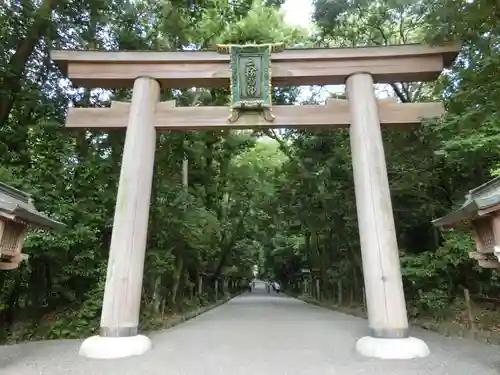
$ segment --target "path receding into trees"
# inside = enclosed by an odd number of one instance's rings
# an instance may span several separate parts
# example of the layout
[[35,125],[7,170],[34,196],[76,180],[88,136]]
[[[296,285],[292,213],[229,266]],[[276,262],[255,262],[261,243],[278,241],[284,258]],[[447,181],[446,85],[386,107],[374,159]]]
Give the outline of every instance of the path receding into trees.
[[303,303],[285,296],[268,295],[262,290],[239,297],[222,306],[174,328],[151,335],[155,348],[143,356],[109,361],[87,359],[77,356],[80,340],[71,340],[31,343],[0,347],[0,374],[31,375],[188,375],[319,375],[334,374],[344,375],[357,374],[412,375],[416,374],[455,375],[473,374],[478,375],[498,374],[500,370],[500,348],[465,339],[448,339],[437,334],[416,329],[412,334],[427,341],[432,353],[427,359],[404,361],[386,361],[364,358],[357,355],[353,348],[357,338],[364,335],[367,324],[364,320]]

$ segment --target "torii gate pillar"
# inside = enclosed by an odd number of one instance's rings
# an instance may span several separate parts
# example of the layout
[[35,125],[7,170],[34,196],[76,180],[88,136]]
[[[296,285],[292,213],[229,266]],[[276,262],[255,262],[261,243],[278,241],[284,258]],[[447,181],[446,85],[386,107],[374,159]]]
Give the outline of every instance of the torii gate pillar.
[[138,328],[146,244],[156,142],[155,111],[160,92],[160,86],[156,80],[146,77],[140,77],[135,80],[134,84],[121,169],[110,249],[99,336],[90,337],[83,342],[80,349],[80,355],[91,358],[110,359],[142,354],[151,348],[150,338],[138,334]]
[[378,110],[371,74],[357,73],[348,77],[346,84],[351,117],[350,136],[357,211],[368,315],[370,336],[360,338],[356,345],[357,351],[364,356],[388,359],[406,359],[429,356],[429,349],[423,340],[408,336],[408,324],[395,228]]

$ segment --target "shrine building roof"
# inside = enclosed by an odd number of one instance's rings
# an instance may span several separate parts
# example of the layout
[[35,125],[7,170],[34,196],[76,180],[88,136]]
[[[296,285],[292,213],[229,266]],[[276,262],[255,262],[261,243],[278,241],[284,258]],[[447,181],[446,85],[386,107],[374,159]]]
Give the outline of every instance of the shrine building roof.
[[500,176],[499,176],[469,191],[465,198],[467,198],[460,208],[442,217],[432,221],[432,224],[437,227],[451,228],[463,221],[479,217],[486,216],[491,213],[496,211],[500,211]]
[[64,224],[51,219],[47,216],[37,211],[34,205],[33,200],[30,194],[14,188],[4,183],[0,182],[0,216],[9,220],[22,221],[34,227],[46,229],[60,229],[64,227]]

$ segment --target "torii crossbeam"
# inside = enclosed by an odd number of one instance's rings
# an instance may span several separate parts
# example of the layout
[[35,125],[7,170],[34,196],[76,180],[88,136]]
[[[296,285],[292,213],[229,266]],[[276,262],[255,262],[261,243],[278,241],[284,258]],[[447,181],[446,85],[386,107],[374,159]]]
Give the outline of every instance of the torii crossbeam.
[[[107,88],[133,87],[132,103],[113,102],[110,108],[70,108],[66,123],[67,128],[126,129],[126,135],[114,221],[99,335],[84,340],[79,354],[94,358],[117,358],[142,354],[150,348],[152,342],[146,337],[138,334],[138,327],[156,138],[157,130],[210,130],[216,129],[349,127],[357,210],[370,334],[357,341],[356,348],[363,356],[406,359],[427,356],[430,350],[423,341],[409,336],[406,310],[384,150],[380,125],[406,128],[418,124],[422,119],[440,116],[444,110],[440,103],[419,103],[397,104],[394,99],[377,101],[372,84],[408,81],[427,81],[436,79],[443,69],[450,65],[460,49],[460,45],[449,44],[444,46],[407,45],[361,48],[284,50],[272,55],[269,46],[223,46],[232,56],[210,52],[132,52],[54,51],[51,57],[77,86]],[[319,85],[346,84],[347,100],[330,100],[323,106],[271,106],[269,101],[270,83],[277,85]],[[231,81],[232,107],[176,107],[174,102],[159,102],[160,88],[229,87]],[[264,117],[254,112],[247,112],[248,107],[263,109]],[[246,49],[235,65],[234,56]],[[266,57],[251,54],[263,50]],[[247,81],[239,86],[244,73]],[[247,95],[240,95],[245,85]]]
[[[370,74],[377,83],[429,81],[435,80],[444,68],[450,65],[460,48],[459,44],[450,44],[442,46],[431,46],[414,44],[378,47],[307,49],[292,49],[270,56],[273,68],[272,82],[275,86],[298,85],[325,85],[343,84],[349,75],[363,71]],[[165,88],[216,87],[228,87],[231,73],[229,56],[210,51],[157,52],[145,51],[122,51],[118,52],[65,50],[52,52],[51,57],[74,84],[82,87],[119,88],[132,87],[136,78],[142,76],[153,77]]]
[[[210,107],[175,107],[175,101],[162,102],[156,103],[154,118],[154,125],[157,131],[180,130],[178,131],[237,129],[288,128],[303,128],[348,127],[351,123],[348,100],[328,99],[325,105],[290,105],[274,106],[273,111],[276,116],[275,122],[267,122],[257,113],[249,113],[241,117],[238,122],[230,123],[227,118],[228,108],[224,106]],[[127,126],[131,104],[124,102],[112,102],[110,108],[69,108],[66,124],[67,128],[94,128],[110,130],[124,130]],[[396,102],[395,98],[378,100],[378,108],[379,120],[382,125],[390,127],[404,128],[420,124],[422,119],[438,117],[445,112],[441,103],[409,103],[401,104]]]

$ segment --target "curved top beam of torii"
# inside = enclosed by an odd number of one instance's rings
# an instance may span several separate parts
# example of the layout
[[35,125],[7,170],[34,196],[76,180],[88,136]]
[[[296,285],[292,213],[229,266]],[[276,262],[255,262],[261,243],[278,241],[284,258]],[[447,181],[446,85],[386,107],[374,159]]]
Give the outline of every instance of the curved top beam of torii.
[[[450,65],[460,50],[460,44],[452,43],[445,45],[433,46],[417,44],[348,48],[302,49],[288,49],[271,56],[272,68],[272,83],[277,86],[292,85],[326,85],[343,84],[348,76],[361,71],[371,74],[376,82],[381,83],[428,81],[436,79],[443,69]],[[159,81],[163,88],[218,87],[228,87],[230,74],[229,56],[212,51],[153,52],[149,51],[95,51],[55,50],[50,54],[53,60],[76,86],[92,88],[121,88],[132,87],[136,77],[148,76]]]
[[[272,69],[272,84],[280,85],[343,84],[349,75],[362,72],[371,74],[376,82],[426,81],[436,79],[443,69],[450,65],[460,49],[457,43],[442,46],[404,45],[377,47],[327,49],[292,49],[271,55]],[[150,52],[52,51],[52,57],[76,86],[108,88],[132,87],[136,78],[145,76],[155,79],[164,87],[229,87],[231,70],[228,55],[209,51],[199,52]],[[275,120],[270,122],[263,119],[259,113],[248,112],[236,122],[228,122],[229,107],[175,107],[175,102],[156,103],[154,125],[157,130],[178,130],[183,131],[229,129],[348,127],[351,121],[347,100],[330,100],[324,105],[273,106]],[[67,128],[94,128],[114,130],[127,128],[130,107],[130,103],[113,102],[110,108],[69,108],[66,124]],[[378,111],[380,123],[385,126],[405,127],[419,124],[423,118],[439,117],[445,112],[441,103],[415,103],[397,104],[394,98],[389,100],[379,100]]]

